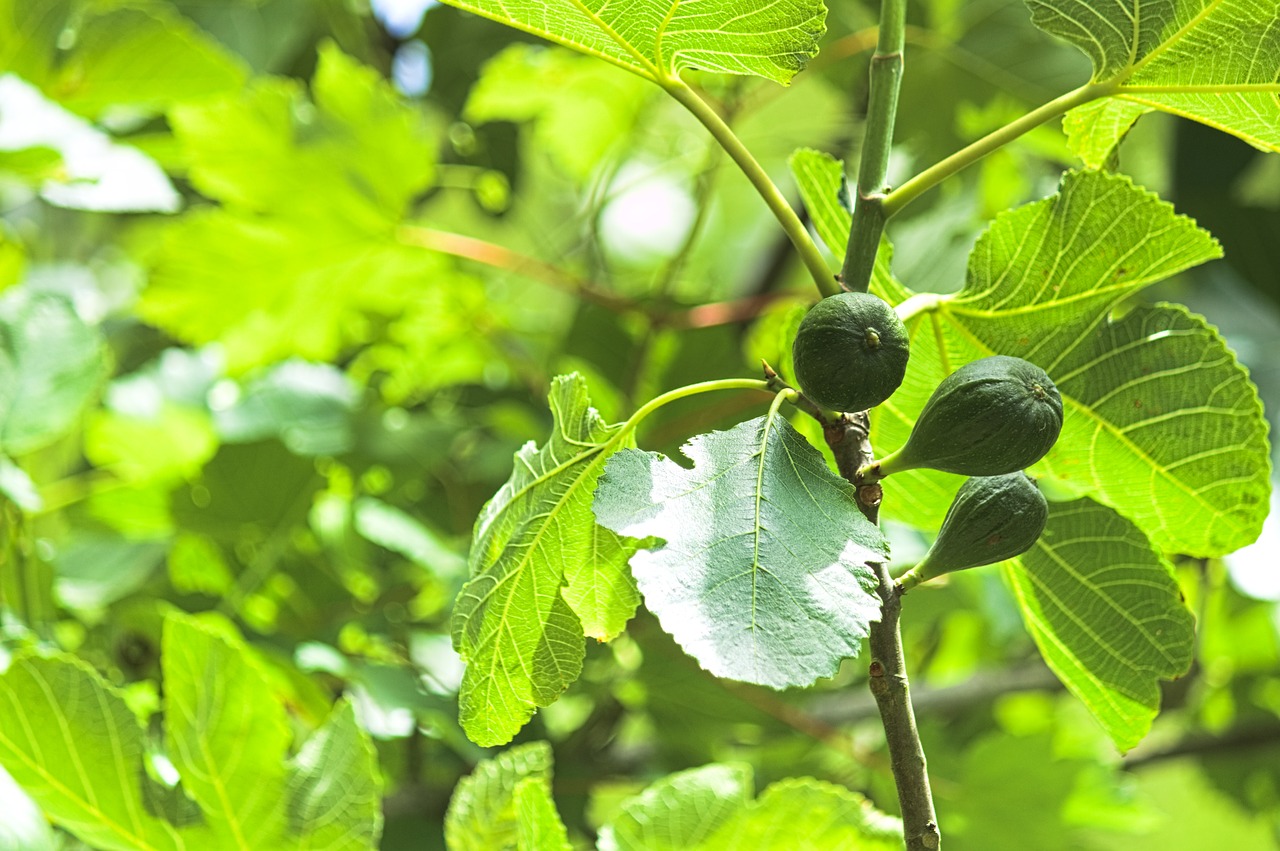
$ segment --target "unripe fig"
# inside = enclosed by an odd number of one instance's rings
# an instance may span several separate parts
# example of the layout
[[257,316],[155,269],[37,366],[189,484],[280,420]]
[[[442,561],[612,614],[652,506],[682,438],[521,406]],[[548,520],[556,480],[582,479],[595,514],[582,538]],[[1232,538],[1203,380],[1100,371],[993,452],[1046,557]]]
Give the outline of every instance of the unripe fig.
[[909,337],[905,327],[891,306],[873,294],[845,292],[825,298],[807,313],[799,326],[793,347],[795,377],[805,395],[818,405],[829,410],[856,412],[871,408],[885,401],[902,383],[908,361]]
[[1057,440],[1063,421],[1062,401],[1056,386],[1041,368],[1018,357],[992,356],[966,364],[943,380],[924,406],[904,446],[862,471],[872,481],[896,472],[923,467],[970,476],[994,476],[1022,470],[1042,458]]
[[947,513],[937,537],[923,559],[898,581],[901,590],[905,591],[921,582],[949,572],[990,564],[1012,558],[1029,550],[1044,530],[1048,516],[1048,503],[1033,481],[1021,471],[1000,476],[971,478],[962,485]]

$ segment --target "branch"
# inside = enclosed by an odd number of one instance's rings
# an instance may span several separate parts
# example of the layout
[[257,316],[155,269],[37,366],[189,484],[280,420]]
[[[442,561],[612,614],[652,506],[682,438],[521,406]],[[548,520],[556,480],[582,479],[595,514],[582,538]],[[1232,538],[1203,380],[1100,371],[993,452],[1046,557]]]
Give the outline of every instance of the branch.
[[1152,763],[1182,757],[1244,749],[1255,749],[1280,744],[1280,724],[1274,723],[1261,724],[1256,723],[1214,735],[1198,734],[1189,736],[1169,746],[1144,752],[1133,751],[1121,761],[1121,766],[1127,770],[1134,770]]
[[[907,851],[937,851],[941,846],[941,835],[937,823],[923,749],[915,722],[899,626],[901,601],[886,563],[876,566],[878,594],[882,601],[881,620],[871,623],[869,634],[869,687],[877,706],[885,733],[903,821]],[[877,523],[882,490],[878,483],[866,484],[857,477],[857,470],[875,460],[869,437],[869,418],[866,411],[823,420],[824,437],[834,454],[840,474],[855,486],[857,506],[871,522]]]
[[846,289],[855,292],[867,292],[887,214],[883,209],[889,160],[903,68],[906,0],[882,0],[877,46],[871,60],[869,102],[854,205],[853,218],[841,279]]

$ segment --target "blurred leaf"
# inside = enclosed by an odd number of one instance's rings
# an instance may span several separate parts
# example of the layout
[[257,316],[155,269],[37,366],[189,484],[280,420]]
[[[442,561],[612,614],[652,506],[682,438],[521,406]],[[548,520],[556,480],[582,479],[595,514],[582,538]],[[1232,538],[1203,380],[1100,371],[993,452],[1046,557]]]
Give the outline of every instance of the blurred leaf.
[[[0,228],[0,291],[17,283],[21,279],[26,261],[26,254],[22,245],[10,237],[4,230]],[[12,158],[8,156],[8,152],[0,151],[0,174],[11,172]],[[30,151],[34,150],[41,151],[48,150],[42,148],[24,149]],[[57,160],[56,152],[51,152]]]
[[444,822],[445,843],[449,851],[517,851],[520,831],[519,813],[517,809],[517,790],[521,782],[531,779],[549,784],[551,777],[552,755],[550,745],[545,742],[532,742],[506,750],[494,758],[480,762],[473,773],[459,782],[453,793]]
[[8,500],[25,512],[35,512],[39,510],[43,502],[37,487],[26,472],[6,456],[0,454],[0,496]]
[[463,575],[465,571],[465,560],[418,520],[399,509],[371,497],[361,497],[354,503],[353,520],[356,531],[369,541],[404,556],[413,562],[441,576]]
[[382,828],[382,817],[379,774],[376,754],[369,739],[359,730],[351,704],[345,700],[339,702],[323,725],[310,736],[294,759],[288,794],[289,825],[294,833],[305,838],[297,846],[302,849],[331,849],[341,851],[375,848]]
[[0,66],[12,71],[41,87],[49,96],[77,112],[96,118],[109,107],[126,107],[147,113],[162,112],[170,103],[198,98],[239,87],[246,74],[242,63],[165,4],[154,3],[134,7],[89,2],[0,0]]
[[[882,454],[902,445],[917,414],[938,382],[961,364],[994,353],[1019,356],[1045,367],[1063,395],[1066,417],[1061,438],[1041,466],[1076,496],[1091,495],[1135,521],[1161,549],[1208,556],[1232,551],[1256,538],[1266,513],[1269,476],[1265,426],[1255,388],[1214,329],[1177,306],[1139,307],[1117,318],[1112,307],[1141,288],[1218,254],[1217,243],[1170,207],[1119,176],[1086,171],[1067,175],[1057,196],[1002,214],[979,240],[971,257],[967,286],[957,295],[937,298],[908,321],[913,356],[901,389],[874,413],[875,445]],[[908,472],[900,481],[914,516],[904,517],[886,500],[891,515],[927,526],[939,521],[958,478]]]
[[612,6],[600,0],[578,3],[557,0],[550,5],[529,0],[506,4],[497,0],[449,0],[449,4],[603,59],[656,82],[673,79],[686,67],[724,73],[757,75],[785,84],[817,53],[817,40],[824,33],[826,9],[819,0],[803,0],[783,6],[755,1],[749,4],[710,0],[697,4],[679,1],[666,5],[649,0],[631,6]]
[[518,828],[517,837],[517,848],[521,851],[573,851],[569,843],[566,829],[555,807],[548,781],[544,778],[525,777],[516,784],[514,798]]
[[234,584],[234,578],[221,552],[213,541],[206,537],[190,533],[182,533],[173,542],[168,554],[167,565],[170,582],[179,594],[199,593],[214,597],[221,597],[230,592]]
[[19,655],[0,679],[0,762],[54,822],[95,847],[123,851],[142,849],[182,849],[186,846],[172,825],[149,814],[143,804],[141,783],[145,747],[142,729],[116,689],[106,684],[90,666],[67,655],[49,656]]
[[342,371],[327,364],[314,364],[292,360],[272,368],[267,374],[249,382],[234,406],[214,412],[218,432],[226,442],[246,443],[274,436],[292,451],[300,455],[335,455],[350,450],[352,442],[352,418],[358,399],[356,390]]
[[593,505],[599,523],[625,536],[663,538],[662,548],[641,550],[631,557],[632,570],[648,607],[683,648],[713,675],[779,688],[811,684],[820,677],[833,676],[842,659],[857,656],[870,624],[881,611],[872,564],[888,560],[887,546],[881,534],[858,510],[852,486],[831,472],[820,455],[773,408],[769,415],[739,424],[730,430],[697,436],[681,449],[694,464],[690,470],[656,453],[625,449],[608,459]]
[[[584,380],[572,374],[555,378],[548,397],[554,420],[552,435],[540,449],[530,442],[517,453],[511,478],[485,506],[475,525],[470,557],[471,580],[461,590],[452,615],[454,646],[468,664],[459,699],[459,715],[469,736],[480,745],[507,743],[538,707],[552,703],[581,671],[584,632],[604,640],[618,633],[633,613],[638,600],[627,573],[626,560],[635,547],[597,524],[589,503],[605,459],[632,438],[618,425],[606,425],[590,405]],[[570,600],[576,600],[582,611],[575,611]]]
[[102,340],[97,330],[84,323],[62,297],[13,290],[0,299],[0,450],[17,456],[50,444],[72,431],[85,405],[95,396],[109,369]]
[[656,782],[623,804],[620,812],[600,832],[599,848],[603,851],[689,851],[699,848],[752,799],[753,787],[752,772],[749,766],[738,764],[712,764],[672,774]]
[[85,431],[85,456],[97,466],[108,469],[121,480],[140,483],[172,481],[194,476],[217,451],[217,437],[207,412],[165,402],[154,417],[133,416],[104,409],[95,410],[90,416]]
[[162,654],[166,703],[166,741],[169,753],[189,792],[208,816],[211,830],[229,847],[274,847],[285,830],[285,762],[290,736],[284,711],[242,647],[228,638],[229,627],[214,628],[194,618],[174,614],[165,620]]
[[809,778],[793,778],[774,783],[753,801],[752,771],[745,765],[713,764],[669,775],[623,804],[621,813],[600,831],[600,851],[826,851],[837,848],[891,851],[902,847],[902,822],[876,811],[865,798],[842,787]]
[[75,530],[62,546],[54,560],[56,572],[55,586],[58,598],[67,606],[82,609],[101,608],[140,589],[160,564],[168,547],[168,541],[151,539],[131,540],[121,535],[81,529]]
[[1049,523],[1035,547],[1005,568],[1005,575],[1018,599],[1026,624],[1049,666],[1096,717],[1122,752],[1132,749],[1146,734],[1160,706],[1159,681],[1181,677],[1189,669],[1194,651],[1194,622],[1168,564],[1153,550],[1138,528],[1110,509],[1088,500],[1051,504]]
[[233,545],[244,540],[260,541],[266,535],[279,534],[305,521],[313,495],[321,483],[312,460],[292,455],[276,440],[248,444],[224,444],[212,460],[207,463],[198,482],[178,491],[172,499],[174,517],[185,531],[201,533]]
[[634,77],[583,56],[555,48],[514,43],[484,66],[482,76],[472,88],[464,112],[464,119],[476,123],[501,120],[534,123],[534,143],[573,178],[584,181],[605,157],[633,128],[650,90]]
[[[1098,761],[1067,753],[1047,732],[1021,736],[998,730],[967,743],[953,756],[940,747],[931,751],[930,770],[951,780],[938,786],[939,823],[952,826],[945,844],[960,851],[1020,851],[1029,847],[1044,851],[1072,851],[1097,847],[1086,829],[1095,825],[1073,819],[1069,809],[1082,785],[1096,793],[1095,809],[1115,809],[1128,797],[1117,781],[1097,783],[1092,773],[1100,767]],[[1121,821],[1112,832],[1141,848],[1139,823]],[[1135,829],[1125,830],[1130,823]]]
[[707,840],[698,846],[699,851],[734,851],[745,848],[754,851],[827,851],[831,849],[858,849],[862,851],[898,851],[903,845],[903,829],[900,820],[876,811],[865,798],[843,787],[809,778],[792,778],[772,784],[755,800],[740,809]]
[[1028,0],[1035,25],[1074,44],[1088,55],[1094,66],[1093,81],[1111,84],[1114,95],[1073,110],[1065,119],[1072,146],[1090,167],[1101,167],[1110,151],[1141,113],[1156,109],[1187,117],[1229,132],[1264,150],[1280,151],[1280,101],[1276,82],[1280,69],[1280,44],[1276,37],[1280,6],[1272,0],[1256,3],[1245,0],[1225,0],[1208,5],[1192,0],[1139,0],[1135,3],[1108,2],[1089,4],[1073,0]]
[[332,361],[349,345],[365,342],[372,334],[363,316],[395,317],[417,302],[419,290],[448,285],[448,270],[429,252],[396,242],[396,227],[411,201],[431,180],[435,142],[422,116],[398,97],[374,70],[360,65],[331,45],[325,45],[312,83],[313,106],[293,81],[270,78],[255,82],[245,93],[179,107],[170,116],[190,158],[192,183],[225,207],[192,213],[170,227],[158,254],[153,278],[139,305],[140,314],[182,340],[194,343],[222,341],[232,373],[294,355],[317,361]]

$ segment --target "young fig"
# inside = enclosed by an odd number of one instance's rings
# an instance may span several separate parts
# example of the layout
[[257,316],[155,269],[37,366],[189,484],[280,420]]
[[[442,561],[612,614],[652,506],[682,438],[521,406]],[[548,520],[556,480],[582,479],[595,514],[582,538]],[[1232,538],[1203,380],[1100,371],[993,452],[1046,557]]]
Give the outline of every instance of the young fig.
[[1062,399],[1054,383],[1041,368],[1020,358],[996,355],[963,365],[940,383],[922,409],[904,446],[861,471],[872,482],[896,472],[923,467],[970,476],[995,476],[1022,470],[1042,458],[1057,440],[1063,421]]
[[873,294],[844,292],[825,298],[808,311],[799,326],[793,346],[794,375],[804,394],[818,405],[829,410],[856,412],[871,408],[885,401],[900,385],[904,377],[909,355],[909,334],[893,308],[883,300]]
[[929,551],[914,567],[900,578],[898,585],[904,592],[919,583],[943,574],[1005,560],[1024,553],[1031,548],[1044,530],[1048,515],[1048,503],[1034,482],[1021,471],[1000,476],[971,478],[962,485],[946,515],[938,535]]

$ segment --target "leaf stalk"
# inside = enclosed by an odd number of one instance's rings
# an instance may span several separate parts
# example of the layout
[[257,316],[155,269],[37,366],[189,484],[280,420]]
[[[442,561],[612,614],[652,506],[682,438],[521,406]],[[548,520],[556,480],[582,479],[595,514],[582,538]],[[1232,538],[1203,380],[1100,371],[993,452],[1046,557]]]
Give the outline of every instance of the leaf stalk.
[[699,120],[740,168],[773,213],[797,250],[822,296],[834,295],[840,291],[839,286],[804,224],[790,204],[759,163],[720,115],[685,82],[678,78],[669,78],[662,81],[663,88]]
[[908,204],[944,180],[1046,122],[1090,101],[1113,94],[1116,83],[1095,83],[1091,82],[1059,96],[938,162],[887,194],[883,200],[883,211],[887,219],[893,217]]

